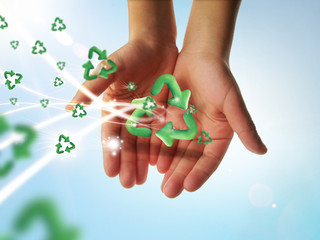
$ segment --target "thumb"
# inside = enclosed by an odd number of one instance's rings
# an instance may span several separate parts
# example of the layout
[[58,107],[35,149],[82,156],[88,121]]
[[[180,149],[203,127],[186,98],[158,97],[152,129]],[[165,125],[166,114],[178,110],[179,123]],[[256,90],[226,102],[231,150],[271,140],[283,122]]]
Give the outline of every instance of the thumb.
[[233,87],[229,92],[226,97],[224,104],[223,110],[226,117],[232,128],[238,135],[240,139],[244,145],[248,150],[257,154],[264,154],[268,151],[257,132],[255,125],[247,109],[244,101],[242,97],[239,88]]
[[[75,103],[84,103],[85,105],[89,105],[93,102],[94,98],[99,96],[100,95],[114,82],[116,78],[117,72],[110,74],[106,80],[106,78],[98,77],[95,79],[90,81],[86,80],[81,86],[69,104],[68,103],[65,108],[68,112],[74,109]],[[102,68],[109,69],[110,67],[107,60],[105,60],[100,63],[92,73],[91,75],[99,75],[99,73]],[[116,63],[117,69],[118,68],[119,68],[117,63],[112,58],[112,61]],[[113,56],[110,56],[110,61],[112,57]]]

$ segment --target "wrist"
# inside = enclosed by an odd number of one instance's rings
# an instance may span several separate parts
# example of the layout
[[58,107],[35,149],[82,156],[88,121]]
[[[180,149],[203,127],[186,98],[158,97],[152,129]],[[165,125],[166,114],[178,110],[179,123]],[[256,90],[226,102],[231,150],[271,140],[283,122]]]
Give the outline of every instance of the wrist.
[[128,0],[129,22],[129,41],[143,39],[154,42],[161,42],[166,43],[175,44],[176,38],[176,27],[173,7],[172,0],[153,1],[147,0],[143,1],[136,1]]

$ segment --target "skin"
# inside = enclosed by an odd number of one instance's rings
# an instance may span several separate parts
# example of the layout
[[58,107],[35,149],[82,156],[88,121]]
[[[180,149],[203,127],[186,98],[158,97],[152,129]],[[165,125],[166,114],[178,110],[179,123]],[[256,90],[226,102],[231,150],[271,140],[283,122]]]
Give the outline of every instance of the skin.
[[[130,102],[133,98],[150,96],[150,89],[157,78],[163,74],[169,73],[175,76],[182,90],[190,89],[192,93],[190,104],[197,106],[198,112],[194,115],[198,126],[198,137],[203,129],[210,133],[214,141],[206,146],[197,144],[197,138],[191,141],[174,141],[173,147],[167,147],[153,134],[151,138],[138,138],[129,134],[122,125],[106,123],[102,124],[102,137],[115,136],[120,136],[126,143],[119,156],[113,157],[107,148],[103,148],[105,170],[108,176],[116,176],[119,172],[121,184],[125,187],[131,187],[135,184],[141,184],[145,181],[147,176],[148,162],[156,164],[160,173],[165,173],[161,189],[167,197],[173,198],[178,196],[183,190],[192,191],[199,189],[217,168],[226,152],[235,131],[247,149],[257,154],[265,154],[267,149],[260,139],[229,66],[229,58],[235,24],[240,1],[225,0],[221,1],[212,1],[194,0],[185,37],[183,48],[179,54],[175,45],[176,32],[172,2],[168,1],[128,1],[130,37],[129,43],[110,56],[111,60],[115,61],[118,67],[117,73],[107,80],[101,79],[84,83],[84,86],[99,96],[104,90],[104,100],[109,101],[115,98],[119,101]],[[163,90],[160,94],[155,97],[156,102],[167,107],[165,114],[166,118],[165,122],[155,121],[151,122],[154,132],[162,127],[166,122],[171,121],[176,129],[185,129],[185,124],[182,117],[183,111],[174,107],[164,105],[172,95]],[[79,91],[71,102],[91,103],[89,99]],[[134,81],[138,85],[138,89],[131,93],[122,87],[130,81]],[[124,122],[121,118],[113,121]]]
[[[133,99],[147,96],[151,96],[150,90],[155,80],[162,75],[167,73],[173,74],[174,68],[178,55],[178,51],[175,43],[176,39],[176,28],[173,9],[173,5],[171,1],[128,1],[129,19],[129,40],[127,44],[108,57],[115,62],[118,68],[117,72],[110,75],[108,79],[99,78],[93,81],[86,81],[82,85],[98,96],[103,93],[103,101],[108,102],[115,99],[119,102],[130,103]],[[101,132],[102,140],[110,137],[120,136],[124,141],[122,145],[121,153],[113,156],[112,151],[103,145],[103,155],[104,167],[106,174],[110,177],[116,177],[119,173],[120,182],[124,187],[129,188],[137,184],[142,184],[146,181],[149,163],[155,165],[161,145],[161,141],[153,134],[151,138],[137,137],[129,134],[124,125],[127,119],[115,118],[110,121],[119,123],[117,124],[106,122],[102,124]],[[82,102],[89,105],[93,101],[79,90],[76,94],[71,103],[77,103]],[[168,91],[166,90],[153,97],[159,106],[166,106]],[[130,81],[134,82],[138,87],[136,90],[128,92],[127,86]],[[155,129],[160,129],[159,124],[163,124],[157,120],[149,122],[150,126]],[[69,104],[66,108],[68,111],[73,109],[73,105]],[[102,117],[110,113],[102,110]],[[160,111],[155,111],[155,115],[164,113]],[[104,61],[103,65],[108,65]]]

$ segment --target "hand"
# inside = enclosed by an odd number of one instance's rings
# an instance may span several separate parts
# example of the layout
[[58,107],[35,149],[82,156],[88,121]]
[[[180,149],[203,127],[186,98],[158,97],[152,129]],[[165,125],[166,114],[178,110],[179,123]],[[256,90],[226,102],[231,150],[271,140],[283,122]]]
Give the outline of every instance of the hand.
[[[160,76],[167,73],[172,74],[177,59],[178,51],[175,44],[144,39],[142,40],[133,40],[108,57],[116,63],[118,69],[116,73],[109,75],[109,79],[98,78],[96,80],[83,82],[83,86],[98,96],[103,92],[103,102],[109,102],[115,99],[117,102],[130,103],[133,99],[147,96],[151,96],[150,90],[155,80]],[[135,184],[142,184],[146,181],[148,169],[149,159],[151,164],[155,164],[158,153],[162,142],[157,138],[153,134],[151,138],[137,137],[130,134],[125,127],[126,119],[116,117],[103,123],[101,132],[102,142],[107,141],[108,137],[119,137],[124,140],[121,151],[114,155],[107,144],[102,144],[103,150],[104,169],[108,176],[113,177],[120,175],[120,181],[123,186],[127,188],[131,187]],[[90,104],[92,100],[79,90],[71,102]],[[166,101],[168,93],[164,91],[154,98],[158,105]],[[130,80],[138,86],[136,90],[132,91],[128,91],[128,84]],[[150,125],[156,128],[160,121],[154,120]],[[102,110],[102,118],[111,112]],[[74,107],[68,104],[67,109],[70,110]]]
[[[208,52],[182,50],[178,58],[174,72],[174,74],[182,90],[187,89],[191,90],[190,104],[194,105],[198,110],[194,116],[197,123],[198,129],[197,138],[203,130],[209,133],[213,141],[207,145],[199,145],[196,138],[191,141],[176,141],[172,148],[162,145],[157,164],[159,172],[165,173],[161,188],[165,195],[171,198],[178,196],[183,190],[192,191],[198,190],[217,168],[226,152],[235,131],[248,150],[258,154],[264,154],[267,150],[265,146],[262,142],[257,132],[254,124],[247,110],[239,89],[227,63],[223,59]],[[182,118],[182,113],[175,107],[169,106],[167,110],[167,122],[172,121],[175,129],[184,129],[185,125]]]

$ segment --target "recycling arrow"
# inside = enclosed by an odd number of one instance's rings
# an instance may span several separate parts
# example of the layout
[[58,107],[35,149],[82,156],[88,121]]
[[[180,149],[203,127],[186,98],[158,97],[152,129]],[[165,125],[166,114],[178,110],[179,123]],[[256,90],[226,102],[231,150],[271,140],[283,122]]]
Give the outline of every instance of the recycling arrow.
[[107,58],[107,51],[105,50],[101,51],[101,50],[94,46],[92,47],[91,47],[88,54],[88,58],[91,59],[92,59],[94,53],[96,53],[98,56],[98,60],[106,60]]
[[17,143],[13,144],[13,152],[15,160],[17,160],[30,157],[30,149],[32,145],[35,141],[37,137],[36,131],[31,127],[26,125],[16,125],[14,129],[17,133],[23,134],[25,135],[24,139],[26,140],[22,143]]
[[106,69],[103,67],[100,72],[99,76],[103,78],[108,79],[108,75],[117,71],[117,67],[115,63],[111,60],[110,59],[107,61],[108,63],[111,67],[112,68]]
[[66,226],[61,217],[58,213],[58,210],[54,203],[50,200],[45,198],[41,198],[35,200],[31,202],[26,206],[24,208],[18,216],[15,222],[14,226],[16,231],[20,233],[24,232],[34,225],[34,222],[38,220],[42,220],[47,228],[48,234],[46,239],[73,240],[79,239],[79,231],[77,228],[71,227]]
[[101,50],[94,46],[90,48],[89,51],[88,55],[89,61],[82,65],[83,68],[85,68],[84,74],[83,76],[85,80],[93,80],[97,78],[99,76],[95,75],[90,75],[90,71],[94,69],[94,66],[91,61],[92,58],[94,53],[98,54],[98,60],[106,60],[107,58],[107,54],[106,50],[101,51]]
[[187,89],[183,91],[182,92],[176,80],[173,75],[169,74],[164,74],[157,79],[155,83],[151,89],[151,95],[155,95],[159,94],[165,84],[167,85],[171,92],[173,96],[172,98],[168,100],[168,103],[173,106],[175,106],[181,108],[185,110],[189,107],[188,106],[189,99],[191,95],[191,90]]
[[4,164],[2,165],[4,166],[0,166],[0,178],[4,178],[5,176],[9,174],[9,172],[13,169],[14,165],[14,160],[12,159],[8,161]]
[[[149,96],[144,98],[135,99],[131,102],[136,106],[136,109],[129,118],[126,123],[126,128],[130,134],[135,135],[133,136],[149,137],[152,135],[152,131],[150,129],[142,127],[137,127],[137,125],[141,118],[145,115],[149,117],[153,116],[153,111],[157,106],[153,99]],[[151,105],[147,103],[149,102],[153,103],[153,106],[149,106]]]
[[0,114],[0,135],[2,135],[2,134],[7,132],[8,130],[9,132],[10,126],[10,125],[4,116]]
[[183,113],[183,118],[188,128],[189,129],[183,130],[177,130],[173,128],[173,124],[171,121],[164,125],[160,130],[156,132],[156,136],[160,138],[166,145],[170,147],[173,145],[173,141],[174,139],[185,140],[191,140],[196,136],[197,132],[197,125],[191,113],[187,112]]
[[85,68],[84,74],[83,76],[85,80],[93,80],[97,78],[97,75],[90,75],[90,71],[94,69],[94,67],[90,60],[81,66],[84,68]]
[[[61,154],[65,152],[71,153],[69,152],[74,149],[75,149],[75,145],[74,143],[70,141],[69,136],[67,138],[65,135],[61,134],[59,137],[59,143],[55,145],[57,147],[56,152],[56,153]],[[62,146],[61,142],[63,139],[65,143],[69,143],[70,144],[70,148],[68,145],[65,149],[66,150],[61,150]]]

